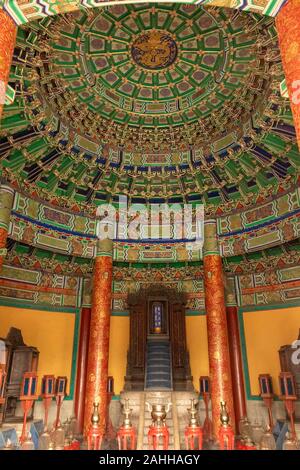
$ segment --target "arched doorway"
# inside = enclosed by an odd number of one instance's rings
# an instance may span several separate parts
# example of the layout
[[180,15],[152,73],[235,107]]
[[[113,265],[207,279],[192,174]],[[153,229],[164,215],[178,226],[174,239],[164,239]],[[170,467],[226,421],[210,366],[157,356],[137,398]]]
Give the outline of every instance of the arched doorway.
[[125,390],[193,390],[192,380],[189,361],[189,355],[186,342],[185,313],[185,296],[175,290],[160,286],[154,285],[133,295],[129,295],[128,301],[130,312],[130,341],[127,362],[127,370],[125,380]]

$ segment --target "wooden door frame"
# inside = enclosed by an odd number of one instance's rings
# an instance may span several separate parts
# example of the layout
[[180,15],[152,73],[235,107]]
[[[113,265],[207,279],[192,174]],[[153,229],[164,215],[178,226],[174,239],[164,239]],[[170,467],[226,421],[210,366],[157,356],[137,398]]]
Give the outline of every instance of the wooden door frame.
[[[173,377],[173,390],[193,390],[189,359],[186,343],[185,315],[186,295],[166,286],[154,284],[147,287],[134,294],[128,294],[128,304],[130,312],[130,335],[129,348],[127,360],[127,368],[125,380],[125,390],[144,390],[145,380],[145,365],[140,360],[138,364],[136,359],[139,354],[140,359],[145,358],[149,327],[149,303],[152,301],[165,301],[168,307],[168,318],[169,334],[168,339],[171,343],[172,357],[174,356],[173,348],[178,347],[180,351],[176,351],[176,357],[181,356],[172,367]],[[176,311],[177,321],[175,325],[171,318]],[[176,328],[181,330],[176,332]],[[185,336],[179,340],[180,336]]]

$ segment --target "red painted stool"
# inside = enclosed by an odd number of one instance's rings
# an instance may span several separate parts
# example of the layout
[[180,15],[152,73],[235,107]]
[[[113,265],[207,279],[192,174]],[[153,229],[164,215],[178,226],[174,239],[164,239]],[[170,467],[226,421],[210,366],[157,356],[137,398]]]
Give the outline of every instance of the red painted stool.
[[203,432],[200,426],[195,427],[191,427],[187,426],[185,430],[185,441],[186,449],[189,450],[201,450],[202,448],[203,436]]
[[162,440],[163,450],[168,450],[169,444],[169,431],[167,427],[165,426],[160,426],[158,427],[154,426],[150,426],[149,428],[148,435],[148,439],[149,449],[158,450],[160,442],[160,438],[162,438]]
[[219,431],[219,439],[220,449],[223,450],[234,450],[235,438],[234,433],[230,425],[226,426],[228,427],[221,427]]
[[135,428],[133,427],[129,427],[121,426],[118,431],[117,433],[117,437],[118,445],[119,450],[135,450],[136,448],[136,435]]

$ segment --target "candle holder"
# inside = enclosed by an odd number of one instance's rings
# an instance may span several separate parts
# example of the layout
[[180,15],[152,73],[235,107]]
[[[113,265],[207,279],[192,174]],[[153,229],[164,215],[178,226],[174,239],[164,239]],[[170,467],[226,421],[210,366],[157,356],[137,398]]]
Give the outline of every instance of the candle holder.
[[42,397],[45,412],[44,419],[44,431],[47,431],[48,425],[48,416],[49,410],[51,403],[52,400],[55,395],[55,379],[54,375],[44,375],[42,379],[41,394],[41,399]]
[[223,450],[234,450],[234,444],[235,438],[233,430],[229,423],[230,419],[226,408],[226,404],[225,400],[220,402],[221,408],[220,418],[221,422],[221,427],[219,431],[219,437],[220,449]]
[[279,376],[280,394],[281,392],[280,399],[284,401],[287,413],[288,413],[290,421],[292,439],[297,440],[295,428],[294,416],[295,410],[295,402],[297,399],[295,381],[293,374],[289,372],[281,372]]
[[134,451],[136,447],[136,433],[135,429],[132,425],[130,418],[132,412],[132,408],[131,410],[129,404],[129,399],[125,399],[125,403],[123,406],[122,413],[125,417],[122,425],[119,429],[117,435],[118,446],[119,450],[125,450],[129,449]]
[[87,437],[88,450],[100,450],[101,448],[103,435],[101,432],[100,426],[99,424],[100,420],[99,413],[98,409],[99,405],[98,403],[94,403],[93,406],[93,413],[91,417],[91,426],[88,432]]
[[191,406],[188,410],[190,416],[190,420],[188,425],[185,430],[185,444],[187,450],[196,450],[194,449],[200,450],[202,449],[203,433],[199,423],[197,405],[195,405],[195,400],[191,398]]
[[210,394],[210,378],[207,376],[200,376],[199,382],[200,384],[200,395],[201,397],[202,395],[205,406],[205,418],[203,426],[203,433],[205,440],[212,441],[213,439],[212,426],[212,422],[209,417],[209,403],[211,395]]
[[273,429],[274,425],[272,410],[272,406],[274,398],[273,388],[272,377],[268,374],[260,374],[259,377],[260,395],[263,400],[266,407],[267,407],[268,413],[269,425],[270,429]]
[[55,395],[57,408],[56,419],[54,423],[54,429],[56,429],[61,425],[60,420],[60,413],[62,404],[65,397],[66,396],[67,378],[66,376],[58,376],[56,380],[55,387]]
[[38,378],[35,372],[26,372],[23,376],[21,387],[21,392],[20,399],[22,403],[22,407],[24,414],[23,424],[22,431],[20,439],[21,444],[23,444],[27,438],[26,428],[28,412],[30,411],[33,405],[34,401],[38,399],[38,395],[36,395],[37,385]]

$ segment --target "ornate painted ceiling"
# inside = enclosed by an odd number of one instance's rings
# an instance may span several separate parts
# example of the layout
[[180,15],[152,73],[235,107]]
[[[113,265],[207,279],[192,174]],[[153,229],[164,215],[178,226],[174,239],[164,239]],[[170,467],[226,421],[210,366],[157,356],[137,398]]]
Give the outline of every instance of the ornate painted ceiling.
[[43,19],[20,28],[11,76],[11,85],[17,90],[15,103],[6,107],[0,138],[1,169],[4,178],[30,194],[61,206],[94,214],[96,206],[106,201],[116,201],[119,194],[128,195],[132,202],[205,202],[207,213],[229,212],[261,202],[293,189],[298,183],[300,157],[295,142],[295,134],[288,102],[280,96],[279,86],[283,77],[273,18],[226,9],[168,4],[131,6],[119,5]]
[[[0,5],[13,19],[18,26],[43,17],[61,14],[71,12],[82,9],[101,7],[108,5],[113,5],[121,3],[120,0],[0,0]],[[284,0],[250,0],[186,0],[185,5],[197,3],[199,5],[212,5],[220,7],[226,7],[240,10],[249,11],[274,17],[276,16],[286,1]],[[135,0],[135,4],[144,3],[144,0]],[[165,3],[167,0],[159,0],[158,3]],[[150,0],[149,3],[156,3],[156,0]]]
[[[9,239],[8,244],[8,254],[6,260],[6,264],[17,268],[30,269],[61,275],[61,274],[79,277],[91,277],[93,270],[93,260],[88,258],[70,256],[35,247]],[[226,274],[231,275],[239,275],[249,273],[258,273],[268,271],[272,272],[275,270],[298,266],[300,262],[300,238],[281,246],[274,247],[256,252],[242,255],[223,258],[223,263]],[[120,280],[126,277],[139,277],[142,268],[144,271],[144,277],[149,280],[149,270],[153,272],[159,271],[182,270],[184,278],[193,277],[203,277],[203,266],[202,261],[187,262],[179,261],[170,263],[160,262],[153,263],[119,262],[114,261],[115,273],[115,278]],[[174,274],[171,271],[170,276]]]

